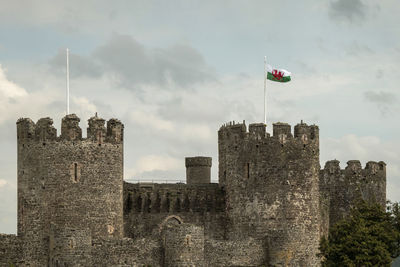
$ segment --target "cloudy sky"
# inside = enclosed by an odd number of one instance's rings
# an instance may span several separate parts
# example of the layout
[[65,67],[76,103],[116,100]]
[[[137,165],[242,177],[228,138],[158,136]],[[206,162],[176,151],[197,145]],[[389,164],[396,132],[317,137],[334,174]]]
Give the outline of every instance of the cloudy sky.
[[65,48],[70,48],[71,96],[71,110],[81,118],[81,128],[86,129],[86,120],[97,112],[105,119],[117,116],[125,125],[125,179],[160,179],[181,180],[185,178],[184,156],[213,156],[212,180],[217,180],[217,129],[226,121],[263,122],[263,56],[274,66],[284,68],[293,73],[292,82],[285,84],[268,82],[268,132],[273,122],[282,121],[294,125],[302,120],[320,126],[321,154],[321,167],[329,159],[339,159],[343,168],[348,160],[359,159],[364,167],[368,160],[387,162],[387,194],[392,201],[400,201],[400,95],[398,90],[400,82],[400,36],[398,0],[374,1],[370,0],[240,1],[185,1],[181,0],[161,1],[60,1],[49,0],[33,1],[0,0],[0,146],[0,233],[16,233],[16,120],[20,117],[29,117],[36,121],[42,117],[52,117],[59,132],[61,119],[65,114]]

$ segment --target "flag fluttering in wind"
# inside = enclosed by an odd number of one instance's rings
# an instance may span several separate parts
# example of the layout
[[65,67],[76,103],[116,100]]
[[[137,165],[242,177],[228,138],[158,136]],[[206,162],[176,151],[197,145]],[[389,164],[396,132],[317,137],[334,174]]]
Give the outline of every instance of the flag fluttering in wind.
[[288,71],[283,69],[276,69],[271,66],[271,65],[267,64],[266,57],[265,55],[264,60],[264,123],[266,126],[266,116],[267,106],[266,108],[267,101],[266,86],[267,80],[284,83],[287,82],[291,81],[291,72]]
[[278,82],[287,82],[291,81],[291,72],[288,71],[283,69],[276,69],[269,65],[267,65],[266,72],[266,77],[269,81],[270,80]]

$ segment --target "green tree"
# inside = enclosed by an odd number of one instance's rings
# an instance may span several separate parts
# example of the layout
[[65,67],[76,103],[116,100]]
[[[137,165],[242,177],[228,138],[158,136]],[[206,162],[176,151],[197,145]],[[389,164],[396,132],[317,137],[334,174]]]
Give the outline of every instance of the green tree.
[[399,255],[400,226],[399,222],[400,218],[399,215],[400,211],[398,202],[393,204],[389,203],[387,211],[384,210],[381,205],[375,204],[369,204],[363,201],[360,201],[345,220],[339,222],[331,228],[327,239],[323,237],[320,244],[320,255],[323,259],[322,266],[326,267],[335,266],[347,266],[351,267],[366,266],[390,266],[392,259]]

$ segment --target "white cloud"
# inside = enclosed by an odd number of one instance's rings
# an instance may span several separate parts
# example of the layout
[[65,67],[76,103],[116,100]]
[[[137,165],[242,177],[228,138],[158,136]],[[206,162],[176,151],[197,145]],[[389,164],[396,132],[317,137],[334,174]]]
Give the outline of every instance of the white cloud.
[[204,124],[190,124],[184,126],[181,133],[180,132],[181,137],[185,139],[186,140],[190,140],[200,142],[212,142],[215,136],[216,136],[215,132],[215,128],[212,132],[208,125]]
[[179,159],[169,156],[152,155],[148,155],[138,159],[136,163],[134,168],[128,169],[125,174],[128,179],[134,177],[140,177],[140,175],[146,172],[159,171],[172,171],[177,170],[182,168],[183,164],[183,159]]
[[2,179],[0,179],[0,188],[5,186],[7,183],[7,181]]
[[85,97],[71,97],[73,109],[72,109],[74,114],[75,113],[80,117],[81,117],[85,118],[94,116],[95,114],[98,110],[95,104],[93,104],[90,100]]
[[27,96],[27,94],[26,90],[20,87],[16,84],[11,81],[8,80],[6,76],[6,70],[4,70],[0,63],[0,93],[2,96],[3,101],[6,100]]
[[165,131],[170,132],[174,131],[174,126],[172,122],[167,120],[162,119],[159,117],[149,112],[145,112],[140,110],[134,110],[136,111],[132,111],[128,114],[130,119],[133,124],[137,124],[145,128],[149,127],[153,129]]

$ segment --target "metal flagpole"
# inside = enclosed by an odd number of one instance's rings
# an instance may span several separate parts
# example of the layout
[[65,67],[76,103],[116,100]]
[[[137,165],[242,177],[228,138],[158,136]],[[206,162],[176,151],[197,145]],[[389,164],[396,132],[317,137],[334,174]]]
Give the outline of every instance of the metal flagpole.
[[67,47],[66,52],[66,99],[66,115],[69,115],[69,50]]
[[264,124],[266,124],[266,79],[267,81],[266,72],[266,56],[264,56]]

